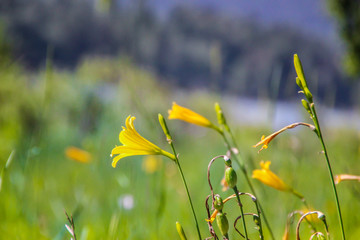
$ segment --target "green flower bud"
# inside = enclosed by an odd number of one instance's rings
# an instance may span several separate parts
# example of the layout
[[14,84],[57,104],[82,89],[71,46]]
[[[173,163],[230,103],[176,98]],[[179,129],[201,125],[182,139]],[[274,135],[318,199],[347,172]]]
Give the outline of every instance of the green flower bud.
[[253,215],[253,219],[254,223],[258,226],[260,226],[260,217],[256,215]]
[[158,116],[159,122],[163,130],[163,131],[166,136],[168,141],[171,141],[172,139],[168,129],[167,125],[163,116],[159,113]]
[[223,207],[223,202],[222,198],[218,195],[215,195],[214,197],[215,199],[214,204],[214,208],[219,211],[222,211]]
[[320,240],[325,240],[326,239],[324,235],[325,234],[320,233],[316,235],[317,239]]
[[311,116],[312,114],[309,103],[304,99],[301,100],[303,106],[308,112]]
[[181,240],[187,240],[186,236],[182,227],[180,223],[178,222],[176,222],[176,228]]
[[219,212],[216,216],[216,220],[218,227],[219,228],[221,233],[223,236],[227,235],[229,229],[229,225],[228,220],[225,214]]
[[216,101],[215,106],[215,110],[216,112],[219,125],[223,125],[226,124],[226,120],[225,119],[221,108],[219,104]]
[[231,167],[231,162],[230,158],[229,158],[226,156],[224,156],[225,164],[226,166]]
[[301,88],[299,89],[303,90],[303,87],[300,79],[298,78],[300,77],[296,77],[296,84]]
[[230,188],[234,188],[236,186],[237,180],[237,176],[235,171],[232,167],[228,167],[225,172],[225,180],[227,183],[229,187]]
[[294,64],[296,72],[298,77],[301,82],[301,85],[304,89],[307,88],[307,85],[304,74],[301,62],[297,54],[294,54]]

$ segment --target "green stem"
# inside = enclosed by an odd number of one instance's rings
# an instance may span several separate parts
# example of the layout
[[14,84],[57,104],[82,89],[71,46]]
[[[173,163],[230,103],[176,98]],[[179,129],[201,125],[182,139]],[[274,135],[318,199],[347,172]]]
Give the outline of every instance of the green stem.
[[[309,205],[308,204],[306,200],[302,194],[293,189],[291,190],[293,194],[301,200],[308,211],[310,211]],[[316,228],[313,223],[306,218],[305,219],[305,220],[310,226],[314,232],[317,232]]]
[[260,216],[261,212],[259,208],[258,200],[256,200],[255,204],[256,206],[257,214],[259,217],[259,225],[260,239],[264,240],[262,239],[264,239],[262,228],[261,215]]
[[238,190],[236,186],[233,189],[235,193],[238,203],[240,208],[241,214],[245,235],[246,240],[250,239],[248,237],[246,225],[243,209],[243,207],[240,199]]
[[334,194],[336,202],[338,215],[339,220],[342,234],[342,239],[345,240],[345,233],[343,223],[340,206],[337,190],[336,188],[332,170],[330,161],[328,155],[327,151],[322,135],[318,118],[316,113],[314,104],[312,103],[311,109],[313,113],[313,121],[317,130],[317,133],[318,137],[320,140],[324,153],[326,161],[328,168],[329,174],[331,181]]
[[187,195],[191,208],[192,212],[195,222],[199,239],[200,240],[202,239],[200,231],[199,226],[196,215],[193,205],[192,201],[188,188],[183,172],[178,158],[174,147],[171,141],[170,144],[175,157],[175,161],[181,176]]
[[[258,198],[258,196],[251,182],[244,164],[243,161],[238,158],[237,155],[233,154],[231,155],[233,155],[236,161],[235,161],[238,165],[240,168],[242,172],[245,177],[246,181],[252,192],[257,199],[257,202],[258,204],[266,225],[269,231],[272,240],[276,240],[275,239],[274,235],[270,226],[270,224],[265,215],[265,213],[262,207]],[[231,152],[232,154],[231,148],[231,146],[224,133],[222,132],[219,133],[222,135],[227,147]],[[232,133],[231,134],[231,131],[229,132],[232,137],[235,146],[238,150],[236,143]]]

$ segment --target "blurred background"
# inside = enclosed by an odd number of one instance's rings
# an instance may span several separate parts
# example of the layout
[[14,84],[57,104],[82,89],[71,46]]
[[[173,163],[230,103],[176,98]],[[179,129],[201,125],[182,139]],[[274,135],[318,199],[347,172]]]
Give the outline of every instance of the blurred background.
[[[325,127],[331,158],[334,162],[335,173],[359,174],[360,140],[360,7],[356,0],[249,1],[181,0],[0,0],[0,170],[0,231],[3,239],[70,239],[65,227],[66,217],[63,210],[73,214],[79,239],[176,239],[175,221],[181,222],[189,236],[196,236],[180,178],[171,161],[138,157],[121,160],[115,170],[111,166],[110,150],[118,143],[118,135],[127,115],[137,115],[135,126],[142,135],[163,148],[168,147],[157,121],[157,113],[166,114],[173,101],[197,111],[215,122],[216,118],[212,105],[217,101],[222,105],[236,134],[242,152],[250,169],[259,168],[259,160],[271,160],[273,170],[302,192],[314,208],[328,213],[331,229],[337,229],[336,214],[326,168],[319,152],[320,148],[314,136],[306,131],[295,131],[285,134],[267,150],[258,155],[252,147],[262,135],[296,121],[310,121],[300,102],[293,64],[293,54],[298,53],[302,61],[309,87],[319,107],[320,121]],[[216,133],[176,121],[170,121],[169,126],[173,132],[198,213],[202,221],[206,216],[204,201],[209,192],[206,183],[207,162],[213,157],[224,153],[225,147]],[[269,213],[276,236],[282,237],[288,212],[301,208],[301,204],[291,196],[263,187],[261,197],[269,200],[264,204]],[[352,214],[360,209],[358,203],[360,188],[353,183],[344,183],[339,188],[349,239],[359,239],[359,216]],[[224,169],[220,165],[214,173],[217,190],[221,191],[220,182]],[[284,203],[279,209],[271,205],[280,201]],[[71,151],[73,145],[85,152]],[[201,231],[206,232],[205,220]],[[249,191],[244,185],[241,191]]]

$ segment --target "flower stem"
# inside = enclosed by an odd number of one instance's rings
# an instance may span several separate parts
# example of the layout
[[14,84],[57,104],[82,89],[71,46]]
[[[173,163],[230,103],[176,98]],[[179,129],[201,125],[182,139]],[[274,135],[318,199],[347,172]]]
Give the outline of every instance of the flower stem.
[[171,147],[175,157],[175,161],[181,176],[187,195],[191,208],[192,212],[195,222],[199,239],[200,240],[202,239],[200,231],[199,226],[196,215],[193,205],[192,201],[188,188],[183,172],[178,158],[174,147],[172,142],[170,141],[169,143]]
[[316,132],[321,143],[324,153],[331,181],[334,194],[336,202],[338,215],[341,230],[342,234],[342,239],[345,240],[345,233],[343,223],[340,206],[337,190],[336,188],[332,170],[330,161],[325,144],[324,140],[323,139],[318,118],[316,113],[314,104],[312,102],[311,108],[313,115],[312,113],[313,118],[312,118],[316,128],[317,132]]
[[248,237],[247,231],[246,224],[244,216],[243,207],[240,199],[238,190],[236,186],[233,189],[235,193],[237,200],[238,203],[240,208],[241,214],[243,225],[244,230],[246,239],[246,240],[250,239]]
[[[266,225],[269,231],[272,240],[275,240],[275,238],[271,228],[270,224],[265,215],[265,213],[261,205],[257,194],[251,182],[244,164],[243,161],[238,158],[231,150],[231,146],[228,140],[223,132],[220,132],[220,133],[223,137],[224,140],[227,147],[234,157],[236,161],[235,161],[238,165],[243,173],[243,174],[250,189],[257,199],[257,202],[263,217]],[[229,133],[231,137],[236,148],[238,149],[236,144],[235,139],[231,131],[229,131]]]

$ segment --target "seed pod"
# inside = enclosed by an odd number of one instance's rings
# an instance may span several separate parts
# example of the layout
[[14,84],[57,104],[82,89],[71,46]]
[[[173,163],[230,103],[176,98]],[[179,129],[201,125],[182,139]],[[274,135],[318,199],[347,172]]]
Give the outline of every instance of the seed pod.
[[234,188],[236,186],[237,180],[237,176],[235,171],[232,167],[228,167],[225,172],[225,180],[227,183],[229,187],[230,188]]
[[229,224],[226,216],[224,213],[220,213],[220,211],[216,216],[216,220],[218,227],[219,228],[222,235],[225,236],[228,232],[229,228]]
[[215,199],[214,204],[214,208],[219,211],[221,211],[223,208],[223,203],[222,199],[219,195],[215,195],[214,197]]

